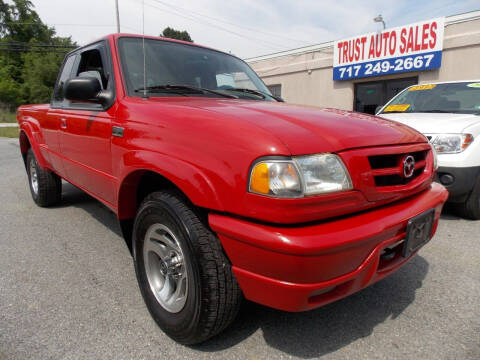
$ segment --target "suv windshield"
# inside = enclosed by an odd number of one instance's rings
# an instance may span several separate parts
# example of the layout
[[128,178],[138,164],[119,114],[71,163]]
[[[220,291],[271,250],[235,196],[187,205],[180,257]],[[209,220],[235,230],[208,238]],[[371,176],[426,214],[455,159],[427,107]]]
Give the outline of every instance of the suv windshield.
[[274,101],[275,99],[264,84],[252,69],[243,61],[233,56],[217,51],[196,46],[161,40],[151,39],[145,39],[145,62],[146,80],[144,85],[144,63],[142,38],[124,37],[118,40],[120,57],[129,95],[134,96],[140,96],[145,93],[149,96],[196,96],[230,98]]
[[406,89],[390,101],[380,113],[393,113],[397,112],[406,113],[415,113],[419,112],[432,113],[467,113],[480,114],[480,82],[460,82],[456,83],[433,84],[421,85],[416,85]]

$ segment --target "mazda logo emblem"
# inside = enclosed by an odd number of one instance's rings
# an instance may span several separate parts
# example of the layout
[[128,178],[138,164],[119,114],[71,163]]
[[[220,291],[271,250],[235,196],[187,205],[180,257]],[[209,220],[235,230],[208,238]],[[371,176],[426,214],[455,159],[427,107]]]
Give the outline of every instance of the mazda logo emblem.
[[414,175],[415,169],[415,160],[413,156],[409,155],[405,157],[403,161],[403,173],[405,178],[410,178]]

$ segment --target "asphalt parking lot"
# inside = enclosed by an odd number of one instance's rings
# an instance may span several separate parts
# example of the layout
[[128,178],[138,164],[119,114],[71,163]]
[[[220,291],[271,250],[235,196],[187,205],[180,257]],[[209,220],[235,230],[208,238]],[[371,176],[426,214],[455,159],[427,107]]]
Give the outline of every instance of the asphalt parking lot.
[[42,209],[34,205],[29,193],[26,176],[16,139],[0,139],[0,359],[220,359],[278,359],[282,358],[371,359],[480,359],[480,222],[466,221],[448,213],[443,215],[436,237],[406,266],[390,277],[352,296],[314,311],[294,314],[278,311],[246,302],[235,322],[225,333],[200,346],[186,347],[176,344],[161,332],[150,317],[139,292],[129,251],[122,237],[114,214],[84,193],[68,184],[64,186],[62,204],[56,208]]

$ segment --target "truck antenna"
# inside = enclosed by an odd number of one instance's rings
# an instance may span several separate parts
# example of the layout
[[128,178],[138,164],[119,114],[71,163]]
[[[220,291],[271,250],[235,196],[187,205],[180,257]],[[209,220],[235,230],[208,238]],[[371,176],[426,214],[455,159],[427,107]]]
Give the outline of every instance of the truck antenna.
[[147,81],[146,80],[146,64],[145,43],[145,2],[146,1],[142,0],[142,42],[143,62],[143,98],[147,98],[147,90],[146,85]]

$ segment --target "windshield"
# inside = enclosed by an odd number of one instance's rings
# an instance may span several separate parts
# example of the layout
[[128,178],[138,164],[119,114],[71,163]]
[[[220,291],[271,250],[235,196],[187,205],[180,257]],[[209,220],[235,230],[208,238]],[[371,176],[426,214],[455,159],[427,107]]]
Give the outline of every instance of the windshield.
[[432,84],[424,85],[416,85],[405,90],[390,101],[380,113],[414,113],[418,112],[447,113],[467,113],[480,114],[480,82],[460,82],[458,83]]
[[143,50],[142,38],[135,38],[123,37],[118,40],[120,58],[129,96],[140,96],[145,92],[150,96],[192,96],[236,98],[273,101],[274,99],[268,89],[252,69],[243,61],[233,56],[213,50],[174,42],[151,39],[145,39],[145,59],[146,81],[144,85]]

